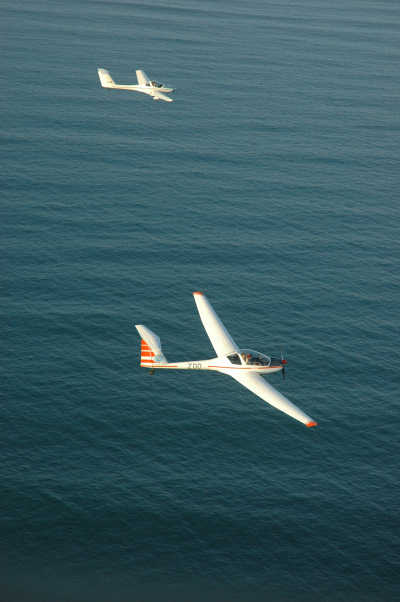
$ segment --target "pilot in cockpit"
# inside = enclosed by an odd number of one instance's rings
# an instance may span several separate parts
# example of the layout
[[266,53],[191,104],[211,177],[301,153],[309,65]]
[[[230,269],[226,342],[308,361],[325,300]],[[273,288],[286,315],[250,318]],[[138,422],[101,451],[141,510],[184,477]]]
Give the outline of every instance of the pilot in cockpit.
[[251,361],[252,357],[251,354],[247,353],[241,353],[241,355],[242,359],[245,364],[249,364],[253,363]]

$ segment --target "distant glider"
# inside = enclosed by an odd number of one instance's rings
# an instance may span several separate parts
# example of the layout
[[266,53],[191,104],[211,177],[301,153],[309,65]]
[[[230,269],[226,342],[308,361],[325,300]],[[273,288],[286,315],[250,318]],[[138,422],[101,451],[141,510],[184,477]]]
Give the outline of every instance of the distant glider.
[[164,87],[164,85],[158,82],[150,80],[144,71],[140,70],[136,70],[136,73],[138,84],[126,85],[116,84],[107,70],[102,68],[97,68],[98,74],[102,87],[112,89],[119,89],[140,92],[152,96],[154,100],[162,100],[168,102],[173,102],[173,99],[167,96],[164,92],[170,93],[175,89]]
[[265,375],[279,371],[283,371],[287,362],[283,357],[278,358],[270,357],[258,352],[248,349],[240,349],[231,337],[205,295],[200,292],[193,292],[194,297],[201,320],[217,356],[211,359],[186,362],[168,363],[161,349],[161,343],[159,337],[144,325],[135,325],[141,337],[141,351],[140,366],[151,369],[176,369],[211,370],[228,374],[249,390],[271,405],[309,427],[317,426],[316,422],[265,381],[261,375]]

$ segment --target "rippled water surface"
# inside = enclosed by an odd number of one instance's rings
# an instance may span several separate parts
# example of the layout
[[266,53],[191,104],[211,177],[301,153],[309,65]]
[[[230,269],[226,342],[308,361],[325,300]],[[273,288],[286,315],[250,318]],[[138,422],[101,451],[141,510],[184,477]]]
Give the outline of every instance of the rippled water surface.
[[[399,202],[399,51],[400,5],[393,0],[283,1],[106,0],[3,0],[0,30],[1,70],[1,325],[0,600],[63,602],[200,599],[262,601],[382,602],[399,599]],[[276,355],[284,348],[288,361],[287,379],[272,374],[269,381],[320,423],[311,430],[270,407],[228,377],[211,373],[162,372],[152,377],[138,367],[139,338],[133,324],[144,323],[160,336],[168,360],[209,358],[214,353],[197,314],[191,292],[204,290],[238,344]],[[117,82],[134,84],[136,67],[175,88],[174,103],[156,103],[145,95],[101,89],[95,69],[107,67]]]

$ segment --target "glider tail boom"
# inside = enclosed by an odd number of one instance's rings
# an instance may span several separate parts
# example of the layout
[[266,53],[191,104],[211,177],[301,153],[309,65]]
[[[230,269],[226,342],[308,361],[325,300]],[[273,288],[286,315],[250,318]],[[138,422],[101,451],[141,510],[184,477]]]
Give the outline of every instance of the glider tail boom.
[[144,325],[135,325],[141,337],[141,343],[140,366],[150,368],[156,368],[158,364],[168,364],[167,360],[162,352],[160,340],[158,336]]

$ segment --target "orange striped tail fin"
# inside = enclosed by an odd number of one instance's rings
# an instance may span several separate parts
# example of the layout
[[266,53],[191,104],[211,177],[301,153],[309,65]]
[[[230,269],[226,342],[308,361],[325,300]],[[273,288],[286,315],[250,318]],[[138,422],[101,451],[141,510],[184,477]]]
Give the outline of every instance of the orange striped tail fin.
[[162,352],[161,346],[161,342],[158,336],[144,325],[135,325],[140,335],[141,339],[140,367],[155,368],[161,364],[164,365],[168,363],[167,360]]
[[151,348],[146,342],[143,338],[141,341],[141,347],[140,366],[143,367],[152,367],[155,362],[155,355]]

